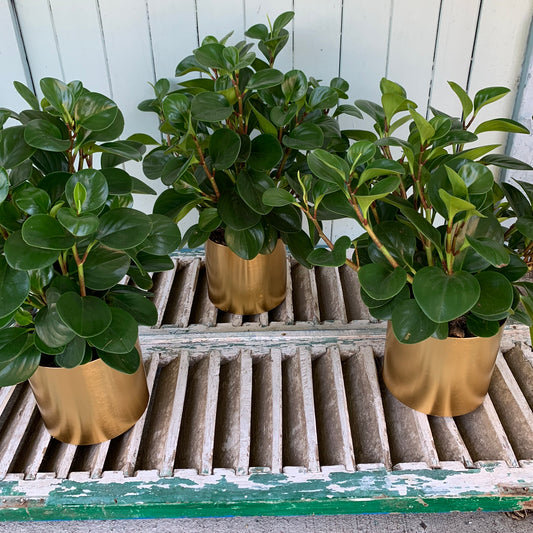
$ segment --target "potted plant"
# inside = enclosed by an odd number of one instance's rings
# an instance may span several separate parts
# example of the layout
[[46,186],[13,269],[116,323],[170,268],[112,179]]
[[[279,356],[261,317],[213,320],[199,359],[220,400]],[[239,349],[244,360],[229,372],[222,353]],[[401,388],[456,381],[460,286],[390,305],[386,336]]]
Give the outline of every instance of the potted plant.
[[[420,114],[401,86],[383,78],[381,82],[381,105],[367,101],[356,101],[356,106],[375,120],[374,132],[359,133],[361,139],[351,145],[345,154],[331,154],[317,149],[307,156],[309,170],[292,196],[273,188],[264,195],[265,203],[299,206],[320,233],[319,220],[347,217],[357,220],[364,230],[363,235],[351,238],[344,235],[334,243],[325,238],[328,248],[308,249],[307,260],[316,265],[339,266],[346,263],[358,272],[362,298],[375,318],[389,321],[385,351],[384,380],[390,391],[405,404],[428,414],[454,416],[473,410],[481,404],[488,388],[504,323],[509,317],[531,326],[533,313],[533,286],[519,280],[532,268],[533,232],[533,185],[522,183],[525,195],[514,186],[496,181],[489,165],[532,171],[530,166],[513,158],[491,153],[498,145],[467,147],[486,131],[528,132],[527,128],[512,120],[499,118],[482,121],[471,131],[472,123],[489,105],[510,91],[501,87],[491,87],[478,91],[473,100],[455,83],[449,84],[462,103],[462,117],[455,118],[433,108],[430,121]],[[405,123],[406,136],[396,136]],[[351,259],[346,259],[349,247],[355,248]]]
[[327,87],[297,69],[284,73],[274,68],[275,59],[286,44],[289,35],[285,27],[293,18],[293,12],[285,12],[268,27],[260,23],[247,30],[246,36],[258,40],[258,47],[267,61],[260,60],[252,50],[253,44],[241,41],[233,45],[226,44],[231,34],[219,40],[211,36],[205,38],[200,47],[178,64],[175,74],[178,78],[190,73],[200,73],[201,77],[173,83],[161,78],[154,86],[155,98],[140,103],[139,109],[157,113],[164,142],[147,154],[143,163],[145,175],[151,179],[160,179],[169,187],[156,201],[153,212],[168,215],[178,223],[193,207],[199,211],[199,220],[185,234],[182,244],[194,248],[206,243],[206,267],[210,299],[218,308],[238,314],[254,314],[267,311],[281,303],[285,297],[286,267],[285,249],[280,237],[303,263],[307,260],[299,252],[306,235],[302,230],[302,215],[293,205],[267,205],[262,201],[263,192],[274,187],[288,191],[297,180],[297,172],[305,163],[305,153],[312,149],[342,149],[345,145],[336,119],[342,112],[363,117],[354,105],[339,105],[339,99],[345,99],[348,84],[340,78],[334,78]]
[[[2,126],[11,118],[20,124],[0,129],[0,386],[12,385],[29,379],[46,426],[54,437],[73,444],[91,444],[112,438],[130,428],[143,413],[148,401],[148,394],[138,341],[138,324],[154,325],[158,314],[147,292],[151,285],[150,272],[173,268],[168,253],[176,248],[181,238],[174,222],[160,215],[147,215],[132,208],[132,193],[155,193],[150,188],[117,166],[127,160],[141,160],[144,147],[141,138],[117,140],[124,128],[123,117],[116,104],[104,95],[89,91],[78,81],[67,83],[46,77],[39,83],[45,98],[40,102],[27,87],[15,81],[15,87],[31,107],[19,113],[1,109],[0,116]],[[138,286],[120,284],[129,275]]]

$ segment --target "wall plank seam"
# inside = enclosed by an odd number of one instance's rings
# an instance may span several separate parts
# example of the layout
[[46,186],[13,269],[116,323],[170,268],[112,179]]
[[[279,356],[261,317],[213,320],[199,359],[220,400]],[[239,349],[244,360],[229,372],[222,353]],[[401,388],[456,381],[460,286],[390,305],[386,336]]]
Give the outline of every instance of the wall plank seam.
[[27,86],[35,93],[35,84],[29,64],[28,56],[23,34],[21,29],[20,22],[15,2],[15,0],[9,0],[8,4],[11,17],[11,19],[17,40],[18,49],[26,79],[25,80]]
[[481,16],[483,9],[483,4],[484,0],[480,0],[479,8],[476,23],[476,28],[473,43],[468,74],[466,87],[466,91],[468,94],[470,87],[471,77],[474,64],[475,57],[477,50],[477,43],[480,26]]

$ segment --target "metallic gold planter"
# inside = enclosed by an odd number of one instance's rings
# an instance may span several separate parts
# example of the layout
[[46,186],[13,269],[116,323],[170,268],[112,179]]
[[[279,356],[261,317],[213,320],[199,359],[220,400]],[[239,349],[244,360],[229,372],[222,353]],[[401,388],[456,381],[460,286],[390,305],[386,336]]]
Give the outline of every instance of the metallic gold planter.
[[383,376],[386,386],[395,397],[409,407],[427,414],[446,417],[457,416],[471,412],[481,405],[488,390],[503,331],[503,325],[496,336],[488,338],[449,338],[445,340],[429,338],[419,343],[410,345],[400,343],[396,338],[389,322],[387,330]]
[[116,371],[104,363],[100,358],[89,363],[72,369],[40,367],[29,380],[45,425],[51,435],[62,442],[78,445],[88,445],[103,442],[121,434],[133,426],[142,415],[148,403],[149,396],[143,362],[132,376]]
[[206,268],[209,298],[216,307],[222,310],[241,315],[251,315],[266,312],[276,307],[285,299],[286,289],[286,271],[287,265],[285,247],[280,239],[273,252],[267,255],[259,255],[251,260],[245,260],[239,257],[226,246],[207,240],[205,248]]

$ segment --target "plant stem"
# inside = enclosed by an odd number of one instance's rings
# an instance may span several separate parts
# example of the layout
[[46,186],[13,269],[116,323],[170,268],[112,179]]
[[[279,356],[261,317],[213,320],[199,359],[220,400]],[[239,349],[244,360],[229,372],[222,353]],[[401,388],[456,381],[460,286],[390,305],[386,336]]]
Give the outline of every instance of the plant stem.
[[82,297],[86,296],[86,292],[84,274],[83,266],[84,260],[81,260],[79,257],[76,244],[74,244],[73,248],[72,246],[73,255],[77,265],[78,275],[80,287],[80,294]]
[[453,238],[452,234],[453,228],[453,219],[448,220],[446,235],[446,251],[445,249],[446,257],[446,269],[448,274],[451,275],[453,272],[453,262],[454,258],[453,249]]
[[278,171],[276,177],[278,179],[281,177],[284,167],[288,159],[291,149],[287,148],[285,151],[283,158],[278,169]]
[[204,157],[203,152],[196,136],[197,135],[193,135],[192,137],[197,149],[197,152],[199,156],[200,162],[205,171],[207,176],[211,183],[215,193],[217,200],[220,196],[220,193],[214,177],[210,171],[207,165]]

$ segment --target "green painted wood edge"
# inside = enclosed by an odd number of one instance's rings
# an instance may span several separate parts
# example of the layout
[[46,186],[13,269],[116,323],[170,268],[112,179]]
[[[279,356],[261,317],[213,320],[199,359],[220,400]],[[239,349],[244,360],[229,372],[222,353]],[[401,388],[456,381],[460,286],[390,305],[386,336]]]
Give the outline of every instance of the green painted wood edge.
[[236,516],[382,513],[399,512],[510,511],[533,507],[533,473],[531,469],[486,468],[474,470],[454,471],[441,470],[388,472],[384,471],[345,473],[284,475],[280,474],[256,474],[249,476],[221,475],[162,478],[124,478],[119,481],[107,479],[79,481],[67,480],[10,481],[0,483],[0,520],[51,520]]

